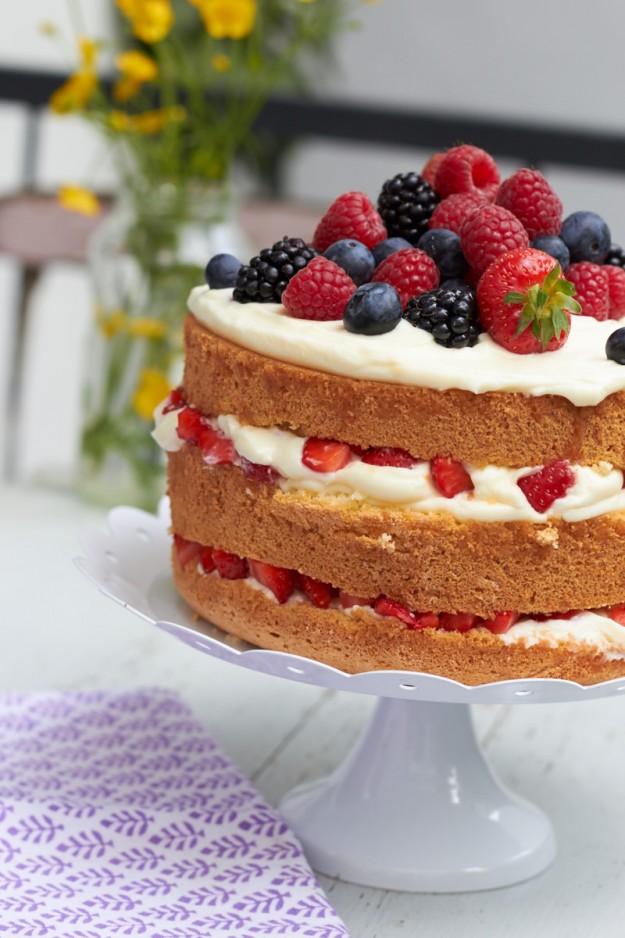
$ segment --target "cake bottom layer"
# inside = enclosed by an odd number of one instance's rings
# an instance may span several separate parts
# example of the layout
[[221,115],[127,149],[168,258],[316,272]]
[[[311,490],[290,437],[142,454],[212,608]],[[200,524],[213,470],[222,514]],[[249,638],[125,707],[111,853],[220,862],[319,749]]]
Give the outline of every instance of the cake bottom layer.
[[321,609],[299,602],[279,604],[244,580],[229,580],[201,573],[194,563],[182,569],[174,560],[173,568],[174,582],[180,593],[196,613],[231,634],[260,647],[309,657],[350,673],[374,670],[405,670],[432,673],[470,685],[477,685],[494,681],[535,677],[565,679],[588,685],[625,675],[625,658],[611,660],[591,648],[572,648],[563,643],[555,648],[541,642],[529,647],[523,644],[506,644],[496,635],[482,629],[461,633],[431,629],[409,630],[391,616],[377,616],[361,606],[345,612],[334,609]]

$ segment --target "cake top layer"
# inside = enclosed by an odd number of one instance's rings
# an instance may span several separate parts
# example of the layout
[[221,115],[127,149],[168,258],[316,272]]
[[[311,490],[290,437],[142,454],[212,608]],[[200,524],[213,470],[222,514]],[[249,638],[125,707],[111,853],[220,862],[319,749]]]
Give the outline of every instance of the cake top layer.
[[282,305],[273,303],[238,303],[233,301],[231,289],[214,290],[201,286],[193,289],[189,298],[189,310],[214,333],[251,351],[298,366],[357,379],[424,387],[441,390],[458,389],[478,394],[494,391],[518,393],[534,396],[555,395],[566,398],[577,406],[595,406],[611,394],[625,389],[625,368],[606,358],[605,343],[616,327],[614,320],[601,321],[585,316],[573,317],[568,342],[555,353],[518,355],[506,350],[485,333],[480,336],[476,345],[451,352],[435,342],[430,334],[402,320],[392,332],[376,336],[360,335],[348,332],[341,320],[323,322],[298,319],[288,315]]

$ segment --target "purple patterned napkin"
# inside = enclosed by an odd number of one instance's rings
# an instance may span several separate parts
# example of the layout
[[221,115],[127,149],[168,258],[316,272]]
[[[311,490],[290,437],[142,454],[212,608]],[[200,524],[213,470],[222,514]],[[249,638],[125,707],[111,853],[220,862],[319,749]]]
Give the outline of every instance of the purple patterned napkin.
[[160,689],[123,693],[101,692],[38,693],[0,697],[0,935],[70,938],[111,938],[115,936],[145,936],[149,938],[253,938],[282,935],[316,938],[349,938],[349,934],[317,884],[299,844],[278,812],[267,804],[243,774],[221,750],[175,694]]

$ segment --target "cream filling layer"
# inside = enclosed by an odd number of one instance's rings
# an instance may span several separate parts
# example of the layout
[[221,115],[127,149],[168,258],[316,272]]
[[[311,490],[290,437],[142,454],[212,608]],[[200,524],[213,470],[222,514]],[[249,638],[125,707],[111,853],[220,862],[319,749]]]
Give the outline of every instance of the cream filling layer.
[[[484,468],[466,466],[475,487],[474,491],[446,498],[439,493],[431,479],[429,462],[423,462],[410,469],[370,465],[356,458],[337,472],[320,473],[306,467],[302,461],[304,438],[277,428],[261,428],[242,425],[234,415],[223,415],[208,421],[232,441],[238,454],[251,462],[272,467],[282,476],[276,484],[284,491],[309,491],[320,495],[385,507],[428,512],[446,511],[459,519],[489,522],[520,521],[542,522],[555,516],[569,522],[582,521],[608,512],[625,510],[625,491],[623,487],[623,472],[606,463],[594,467],[572,466],[577,480],[565,497],[557,500],[546,513],[538,513],[532,508],[517,483],[517,479],[531,471],[532,467],[517,469],[488,466]],[[155,412],[156,425],[153,435],[161,447],[170,452],[180,449],[183,444],[176,431],[178,411],[162,414],[163,404]]]
[[279,304],[242,304],[232,301],[232,290],[212,290],[203,286],[192,289],[188,303],[190,311],[212,331],[240,346],[278,360],[340,376],[443,390],[460,389],[478,394],[490,391],[523,393],[531,396],[556,395],[566,398],[577,406],[594,406],[614,392],[625,389],[625,367],[607,359],[605,353],[606,339],[618,327],[614,320],[599,322],[591,317],[573,316],[569,338],[559,351],[542,354],[518,355],[504,349],[483,333],[474,347],[451,351],[435,343],[432,336],[402,320],[392,332],[377,336],[356,335],[346,331],[341,321],[323,322],[295,319]]

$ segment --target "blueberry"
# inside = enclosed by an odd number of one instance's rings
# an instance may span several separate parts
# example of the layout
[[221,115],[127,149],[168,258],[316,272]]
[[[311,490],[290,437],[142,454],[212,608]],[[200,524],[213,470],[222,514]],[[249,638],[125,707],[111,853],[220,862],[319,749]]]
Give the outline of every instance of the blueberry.
[[610,248],[611,240],[611,234],[608,226],[601,216],[593,212],[587,211],[578,211],[567,217],[562,224],[560,236],[569,249],[571,261],[574,262],[587,260],[596,264],[602,264]]
[[401,237],[392,237],[378,243],[373,249],[373,256],[376,267],[385,259],[392,254],[402,249],[414,246],[408,241]]
[[426,231],[417,242],[417,247],[422,250],[434,260],[440,271],[441,279],[462,278],[468,269],[468,264],[462,251],[459,234],[447,229],[441,228]]
[[205,278],[206,282],[211,289],[218,289],[231,287],[235,286],[238,273],[242,265],[240,261],[231,254],[221,253],[212,257],[206,266],[205,271]]
[[530,246],[547,254],[554,258],[560,265],[562,271],[566,271],[571,261],[569,249],[561,238],[555,235],[539,235],[530,241]]
[[376,335],[392,331],[401,319],[403,310],[400,298],[394,287],[386,283],[368,283],[359,287],[351,296],[344,310],[343,319],[346,330],[353,333],[368,335]]
[[359,241],[350,239],[342,239],[330,245],[324,253],[325,257],[344,269],[358,287],[370,280],[376,265],[371,251]]
[[607,358],[621,365],[625,365],[625,328],[619,328],[610,335],[607,341],[605,350]]

